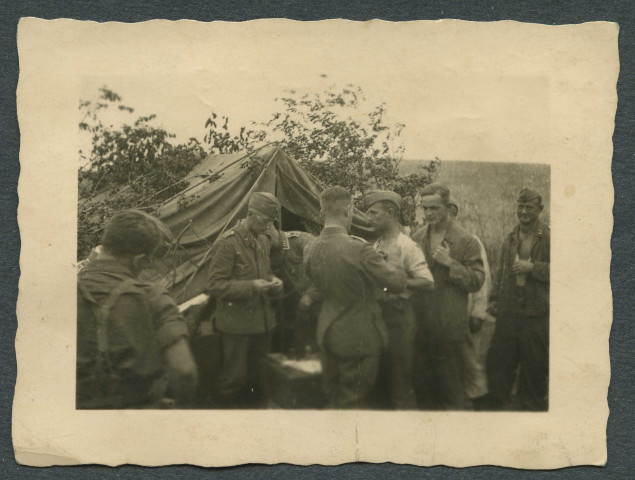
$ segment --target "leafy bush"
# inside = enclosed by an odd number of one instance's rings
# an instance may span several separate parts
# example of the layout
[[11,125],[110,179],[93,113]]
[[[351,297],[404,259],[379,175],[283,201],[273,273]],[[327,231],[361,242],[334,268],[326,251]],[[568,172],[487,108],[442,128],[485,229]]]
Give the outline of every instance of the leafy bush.
[[79,202],[78,209],[78,259],[85,258],[93,247],[98,244],[105,222],[115,211],[127,208],[137,208],[153,213],[164,200],[176,194],[182,189],[184,177],[207,153],[196,139],[190,139],[189,143],[174,145],[168,140],[175,137],[162,128],[158,128],[149,123],[155,119],[154,115],[139,117],[131,125],[126,123],[118,127],[104,124],[99,114],[112,107],[126,114],[132,114],[134,110],[121,104],[121,98],[115,93],[104,87],[100,89],[99,102],[80,101],[80,110],[84,114],[79,126],[80,130],[91,135],[91,150],[86,154],[80,150],[80,159],[84,165],[78,171]]
[[[117,126],[105,124],[102,117],[115,114],[129,117],[135,110],[123,104],[120,96],[106,87],[100,88],[97,101],[80,101],[79,109],[82,114],[79,129],[90,137],[90,151],[80,151],[78,226],[78,259],[85,258],[93,247],[98,244],[105,221],[117,210],[136,207],[154,214],[163,201],[177,194],[183,189],[185,175],[209,153],[231,153],[243,150],[250,150],[267,142],[276,141],[324,186],[340,185],[352,191],[356,205],[361,206],[364,194],[374,188],[394,190],[403,197],[402,221],[411,225],[415,218],[414,198],[420,188],[434,180],[439,164],[437,160],[422,165],[407,176],[398,176],[404,150],[402,135],[404,124],[388,123],[384,104],[369,109],[361,87],[349,86],[342,89],[332,86],[324,92],[302,95],[294,91],[287,91],[286,96],[276,99],[282,106],[267,122],[251,124],[253,128],[241,127],[236,135],[229,130],[229,118],[212,112],[205,125],[207,130],[202,143],[192,137],[186,144],[174,144],[174,135],[154,125],[155,115],[142,116],[131,122],[122,122]],[[177,203],[182,209],[191,199],[184,197]],[[245,168],[258,169],[261,165],[244,164]],[[370,113],[360,115],[364,109]]]
[[[323,93],[301,94],[292,90],[285,91],[286,95],[275,99],[281,104],[280,112],[275,113],[266,123],[252,123],[253,131],[241,126],[239,133],[233,136],[229,133],[228,118],[222,117],[224,133],[214,132],[217,127],[215,116],[207,121],[211,132],[206,135],[206,141],[220,138],[227,153],[250,148],[266,141],[276,141],[309,172],[315,176],[324,186],[340,185],[352,191],[356,205],[361,208],[364,194],[373,189],[386,189],[395,191],[403,197],[402,221],[409,225],[415,220],[414,199],[419,189],[435,180],[439,161],[435,160],[420,165],[416,171],[404,176],[399,176],[399,167],[403,157],[404,147],[402,136],[404,124],[387,122],[385,104],[370,108],[361,88],[349,85],[342,89],[333,85]],[[364,109],[370,113],[359,115]]]

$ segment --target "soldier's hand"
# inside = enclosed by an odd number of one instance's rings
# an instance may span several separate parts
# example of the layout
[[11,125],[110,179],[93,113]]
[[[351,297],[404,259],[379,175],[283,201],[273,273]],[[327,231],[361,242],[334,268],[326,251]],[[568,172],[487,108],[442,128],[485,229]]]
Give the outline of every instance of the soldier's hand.
[[268,292],[272,285],[272,284],[273,283],[263,279],[257,279],[253,280],[253,285],[256,292],[256,293],[260,294],[264,294]]
[[476,333],[481,330],[482,327],[485,320],[481,318],[475,317],[470,317],[469,320],[469,327],[470,331],[472,334]]
[[270,293],[275,294],[273,295],[278,295],[282,294],[283,288],[283,281],[279,278],[275,276],[273,276],[271,281],[270,282]]
[[515,275],[522,274],[526,274],[530,273],[533,269],[533,263],[529,261],[525,260],[516,260],[512,267],[512,271]]
[[437,246],[433,253],[433,257],[435,261],[447,267],[451,266],[452,260],[450,254],[450,250],[448,246],[442,245]]

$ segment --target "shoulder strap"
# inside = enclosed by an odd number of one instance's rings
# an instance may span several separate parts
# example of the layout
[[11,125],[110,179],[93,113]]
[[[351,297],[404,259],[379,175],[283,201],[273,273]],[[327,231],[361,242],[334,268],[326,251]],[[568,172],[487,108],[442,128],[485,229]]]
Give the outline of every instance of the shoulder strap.
[[[83,400],[83,408],[120,408],[129,403],[133,397],[127,394],[124,398],[121,392],[123,378],[114,371],[109,353],[108,328],[108,323],[113,308],[121,296],[128,291],[134,291],[131,287],[136,283],[135,279],[129,278],[120,281],[100,304],[81,281],[78,281],[78,288],[83,297],[91,303],[96,322],[96,330],[97,354],[95,359],[91,377],[84,380],[81,387],[79,382],[77,388],[83,390],[90,398]],[[147,400],[147,394],[145,393],[137,399],[143,401]]]
[[132,279],[126,279],[119,283],[113,290],[103,303],[96,309],[97,323],[97,344],[99,353],[103,355],[107,355],[108,349],[108,321],[112,309],[121,296],[135,281]]
[[125,279],[120,282],[110,293],[106,299],[100,304],[80,280],[78,283],[78,287],[84,297],[93,304],[93,308],[97,323],[96,334],[97,346],[100,356],[107,356],[108,352],[108,321],[112,309],[123,293],[131,287],[135,283],[135,279]]

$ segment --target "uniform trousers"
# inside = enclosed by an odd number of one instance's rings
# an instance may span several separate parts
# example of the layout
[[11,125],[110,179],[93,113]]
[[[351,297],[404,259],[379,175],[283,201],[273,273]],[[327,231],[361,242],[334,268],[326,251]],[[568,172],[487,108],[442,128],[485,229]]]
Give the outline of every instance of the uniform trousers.
[[518,382],[518,399],[523,410],[548,411],[549,343],[549,321],[548,316],[530,316],[522,314],[513,315],[501,315],[497,320],[496,327],[488,353],[486,365],[488,378],[489,397],[493,407],[500,407],[505,405],[509,398],[516,375],[516,369],[520,367]]
[[278,321],[273,333],[272,344],[272,351],[282,353],[291,357],[304,358],[307,348],[313,352],[318,352],[318,347],[316,339],[317,314],[320,310],[312,307],[307,311],[299,309],[299,302],[301,297],[297,294],[293,293],[284,298],[281,302],[277,311]]
[[409,301],[404,300],[399,307],[387,302],[381,303],[383,319],[388,331],[389,341],[387,349],[382,356],[382,362],[385,366],[381,370],[387,377],[385,384],[388,385],[391,406],[396,409],[415,409],[417,404],[412,382],[415,343],[416,325],[414,313]]
[[298,316],[299,310],[298,305],[300,298],[296,293],[290,293],[279,301],[276,311],[277,323],[273,332],[272,343],[272,351],[285,354],[289,354],[294,346],[294,335],[296,326],[298,322]]
[[345,409],[361,409],[367,407],[367,397],[375,382],[379,365],[380,355],[372,355],[357,357],[340,357],[328,351],[328,346],[322,352],[321,357],[323,386],[328,399],[328,408]]
[[262,391],[260,383],[262,361],[269,351],[271,340],[271,333],[246,335],[234,334],[220,332],[221,338],[222,362],[217,389],[220,397],[228,406],[243,406],[243,403],[251,401],[262,401]]
[[465,367],[467,360],[467,342],[466,337],[468,329],[467,324],[462,332],[451,332],[447,327],[423,328],[419,325],[415,350],[414,384],[418,402],[420,409],[463,410],[469,408],[470,404],[465,387]]

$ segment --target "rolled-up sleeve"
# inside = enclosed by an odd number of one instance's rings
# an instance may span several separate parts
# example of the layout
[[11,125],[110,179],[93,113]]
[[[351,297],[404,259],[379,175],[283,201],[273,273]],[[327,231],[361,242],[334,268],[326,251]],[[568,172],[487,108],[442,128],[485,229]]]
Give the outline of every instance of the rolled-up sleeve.
[[402,255],[404,260],[404,264],[407,273],[410,278],[423,278],[428,280],[434,282],[432,274],[429,268],[422,250],[419,245],[412,241],[402,245]]

